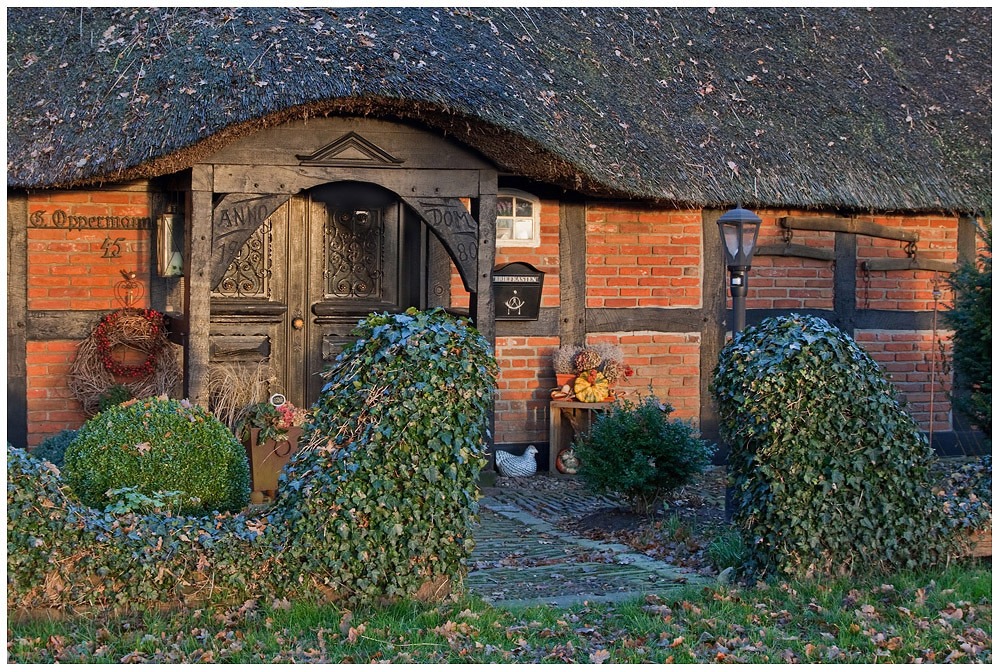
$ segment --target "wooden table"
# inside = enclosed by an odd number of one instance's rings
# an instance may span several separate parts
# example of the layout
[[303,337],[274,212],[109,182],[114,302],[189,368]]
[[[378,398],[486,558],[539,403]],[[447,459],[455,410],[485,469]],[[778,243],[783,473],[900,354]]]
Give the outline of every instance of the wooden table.
[[605,411],[611,406],[610,402],[589,403],[573,401],[556,400],[550,402],[549,445],[549,473],[555,475],[569,475],[560,473],[556,466],[556,458],[561,450],[570,447],[573,438],[589,431],[596,413]]

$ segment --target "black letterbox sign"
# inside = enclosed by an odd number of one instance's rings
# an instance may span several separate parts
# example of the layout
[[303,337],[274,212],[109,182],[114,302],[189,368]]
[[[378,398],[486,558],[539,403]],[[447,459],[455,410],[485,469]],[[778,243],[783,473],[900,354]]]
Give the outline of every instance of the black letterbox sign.
[[538,320],[544,273],[529,264],[521,262],[515,262],[493,269],[493,282],[496,320]]

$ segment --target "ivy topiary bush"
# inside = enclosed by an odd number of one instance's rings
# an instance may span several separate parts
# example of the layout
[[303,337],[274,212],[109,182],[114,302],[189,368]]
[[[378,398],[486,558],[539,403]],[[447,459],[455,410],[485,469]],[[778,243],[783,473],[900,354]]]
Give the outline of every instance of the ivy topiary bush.
[[281,477],[280,497],[261,511],[195,516],[147,512],[164,497],[136,498],[125,513],[103,512],[80,504],[54,466],[13,447],[8,450],[8,613],[11,618],[100,613],[107,610],[220,603],[235,604],[248,599],[368,602],[407,594],[422,600],[440,595],[463,572],[461,561],[470,551],[469,526],[476,513],[475,477],[483,464],[497,368],[486,341],[464,321],[440,311],[372,316],[358,326],[359,341],[338,356],[308,432],[309,443],[293,456]]
[[[423,313],[412,309],[403,314],[371,316],[355,332],[360,338],[337,358],[303,437],[316,448],[294,456],[279,478],[279,488],[300,501],[290,513],[301,548],[323,547],[325,553],[302,559],[304,571],[323,578],[327,587],[349,586],[352,593],[370,598],[410,595],[435,577],[458,579],[462,560],[473,550],[470,529],[478,512],[476,478],[486,461],[487,424],[498,367],[487,343],[466,321],[456,319],[441,309]],[[341,518],[333,527],[326,523],[332,511]]]
[[647,512],[670,491],[689,482],[709,464],[712,451],[692,426],[680,420],[668,420],[673,406],[662,403],[654,396],[648,396],[639,405],[624,399],[611,404],[608,411],[596,417],[590,432],[575,441],[574,446],[581,465],[578,473],[593,490],[600,493],[617,492],[628,498],[636,512]]
[[849,337],[820,318],[794,315],[769,319],[743,331],[721,351],[711,388],[720,412],[720,434],[731,449],[729,466],[736,494],[734,518],[748,550],[743,568],[747,576],[778,575],[806,578],[816,575],[840,575],[923,567],[944,559],[957,541],[945,533],[948,521],[943,507],[934,500],[927,471],[934,457],[916,423],[897,402],[897,392],[871,357]]
[[64,471],[67,483],[85,505],[102,508],[116,501],[106,493],[112,490],[131,487],[143,495],[151,496],[158,492],[179,491],[186,503],[176,512],[186,514],[198,514],[216,511],[237,511],[249,504],[249,468],[244,448],[229,430],[209,412],[184,400],[151,398],[114,406],[87,421],[66,450]]

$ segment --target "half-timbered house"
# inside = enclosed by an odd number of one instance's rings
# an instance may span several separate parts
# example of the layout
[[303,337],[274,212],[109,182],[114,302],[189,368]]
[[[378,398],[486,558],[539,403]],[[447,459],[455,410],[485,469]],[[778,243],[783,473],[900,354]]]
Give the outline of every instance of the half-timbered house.
[[[716,219],[739,202],[763,218],[759,247],[749,279],[748,322],[791,310],[822,315],[854,336],[886,367],[919,421],[946,443],[962,437],[948,404],[947,332],[939,315],[950,300],[943,274],[976,252],[976,220],[991,212],[991,11],[987,9],[706,9],[551,9],[32,8],[8,10],[8,351],[8,437],[26,445],[86,419],[66,380],[78,344],[117,303],[114,289],[123,269],[137,272],[145,305],[167,314],[184,370],[177,394],[209,404],[208,373],[216,363],[268,361],[278,373],[272,386],[297,404],[309,404],[319,394],[319,373],[347,341],[358,318],[372,312],[443,306],[469,314],[496,349],[502,372],[495,405],[495,441],[503,446],[546,445],[553,374],[549,356],[560,344],[610,342],[621,347],[634,372],[627,389],[658,394],[712,438],[716,426],[707,384],[728,328],[725,270]],[[537,319],[497,319],[493,269],[520,261],[544,273]]]

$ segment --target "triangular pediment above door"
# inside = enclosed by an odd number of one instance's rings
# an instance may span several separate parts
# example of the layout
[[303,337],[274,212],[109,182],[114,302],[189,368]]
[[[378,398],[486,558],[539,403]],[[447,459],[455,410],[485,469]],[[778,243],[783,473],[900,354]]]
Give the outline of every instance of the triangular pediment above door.
[[404,161],[393,156],[373,143],[352,131],[308,155],[295,155],[302,165],[340,167],[398,167]]

